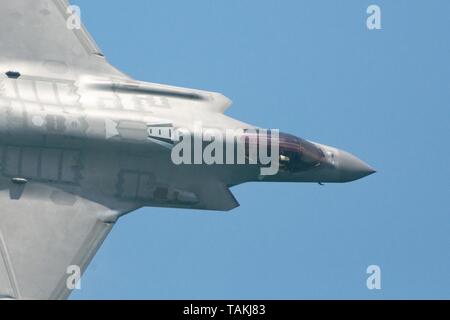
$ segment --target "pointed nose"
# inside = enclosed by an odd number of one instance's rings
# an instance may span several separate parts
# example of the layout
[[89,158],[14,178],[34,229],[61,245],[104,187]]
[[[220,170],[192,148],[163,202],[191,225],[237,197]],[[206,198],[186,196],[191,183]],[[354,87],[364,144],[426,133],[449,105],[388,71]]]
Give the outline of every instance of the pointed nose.
[[344,151],[339,152],[337,168],[339,171],[340,177],[343,182],[347,182],[357,180],[377,172],[367,164],[358,158],[353,155],[349,153]]

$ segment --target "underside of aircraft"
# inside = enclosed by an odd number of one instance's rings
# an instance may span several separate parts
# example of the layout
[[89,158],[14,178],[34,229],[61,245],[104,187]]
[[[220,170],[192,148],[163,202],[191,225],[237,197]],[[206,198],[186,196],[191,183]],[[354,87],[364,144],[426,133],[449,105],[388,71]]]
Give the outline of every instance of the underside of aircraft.
[[[223,114],[232,102],[222,94],[137,81],[111,66],[83,25],[76,27],[68,25],[73,13],[66,0],[13,0],[0,3],[0,205],[0,299],[66,299],[72,291],[67,279],[74,267],[83,272],[114,225],[121,216],[145,206],[227,211],[239,205],[230,190],[232,186],[251,181],[321,182],[346,182],[361,178],[375,171],[349,153],[282,133],[279,137],[279,173],[261,177],[259,165],[176,165],[170,160],[174,133],[179,127],[193,129],[198,120],[207,128],[243,130],[245,145],[250,149],[252,133],[262,139],[256,127],[231,118]],[[252,158],[247,152],[246,159]]]

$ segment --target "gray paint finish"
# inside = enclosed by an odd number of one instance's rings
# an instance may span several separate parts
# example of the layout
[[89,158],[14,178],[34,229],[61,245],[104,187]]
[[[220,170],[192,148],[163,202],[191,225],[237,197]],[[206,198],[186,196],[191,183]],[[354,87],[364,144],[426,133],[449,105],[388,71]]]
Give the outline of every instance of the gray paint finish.
[[[0,194],[0,298],[25,299],[66,299],[70,293],[66,285],[68,266],[77,265],[84,271],[115,222],[123,215],[144,206],[183,208],[228,211],[239,205],[229,188],[248,181],[343,182],[354,180],[373,173],[373,169],[352,155],[325,145],[303,142],[287,135],[283,153],[284,169],[274,176],[260,177],[258,166],[216,165],[175,166],[170,157],[170,139],[174,128],[194,128],[198,120],[205,126],[223,131],[227,129],[250,129],[255,127],[224,115],[232,101],[219,93],[142,82],[130,78],[109,64],[85,29],[71,30],[66,27],[68,2],[62,0],[16,0],[0,2]],[[291,165],[299,151],[293,150],[304,145],[312,152],[309,167]]]

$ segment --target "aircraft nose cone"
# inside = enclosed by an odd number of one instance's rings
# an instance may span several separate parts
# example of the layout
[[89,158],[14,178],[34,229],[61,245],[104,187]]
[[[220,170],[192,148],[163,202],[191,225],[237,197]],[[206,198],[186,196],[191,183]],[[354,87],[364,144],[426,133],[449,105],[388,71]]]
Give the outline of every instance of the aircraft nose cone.
[[340,173],[341,181],[345,182],[357,180],[377,172],[367,164],[358,158],[353,155],[349,153],[344,151],[340,151],[339,156],[338,169]]

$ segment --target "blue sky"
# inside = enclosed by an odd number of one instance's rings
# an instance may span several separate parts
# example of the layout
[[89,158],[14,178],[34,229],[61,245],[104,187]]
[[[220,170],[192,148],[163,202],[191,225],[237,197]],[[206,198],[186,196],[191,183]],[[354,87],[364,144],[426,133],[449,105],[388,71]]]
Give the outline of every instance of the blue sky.
[[[75,299],[309,299],[450,298],[450,151],[448,142],[450,125],[450,40],[450,2],[445,0],[423,1],[376,1],[353,0],[340,1],[172,0],[97,1],[77,0],[71,2],[81,7],[82,19],[112,64],[137,79],[222,92],[235,102],[228,115],[262,127],[274,128],[352,152],[378,170],[377,174],[350,184],[321,186],[314,184],[246,184],[232,189],[241,206],[230,213],[221,213],[151,208],[141,209],[119,221],[92,262],[82,281],[82,289],[71,296]],[[366,9],[371,4],[380,5],[382,12],[382,30],[370,31],[366,28]],[[366,286],[366,268],[374,263],[382,269],[382,289],[370,291]]]

